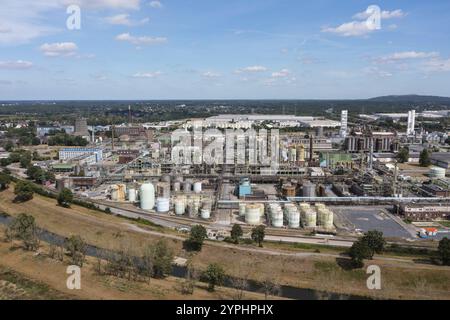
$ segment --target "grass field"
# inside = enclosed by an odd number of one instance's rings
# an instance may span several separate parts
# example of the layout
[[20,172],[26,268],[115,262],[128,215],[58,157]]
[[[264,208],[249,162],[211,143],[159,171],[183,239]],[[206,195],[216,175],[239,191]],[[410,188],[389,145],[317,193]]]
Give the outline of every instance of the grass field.
[[[376,259],[368,263],[379,265],[382,271],[382,290],[375,292],[367,289],[365,270],[347,270],[343,264],[338,252],[333,249],[297,246],[291,248],[277,247],[277,243],[267,244],[266,253],[251,245],[235,247],[211,242],[207,242],[200,253],[195,254],[192,258],[194,266],[200,269],[205,269],[209,263],[220,263],[230,275],[258,280],[270,279],[278,283],[299,287],[323,290],[340,293],[389,298],[450,299],[450,268],[421,263],[410,258],[399,260]],[[39,226],[52,232],[65,236],[79,234],[90,244],[100,247],[115,250],[130,248],[135,254],[140,254],[147,245],[163,237],[172,236],[167,240],[177,256],[186,257],[189,255],[182,249],[182,240],[174,238],[172,233],[166,234],[149,234],[129,227],[131,223],[145,229],[145,226],[131,221],[76,206],[69,209],[57,206],[54,200],[36,195],[32,201],[19,204],[12,203],[13,195],[13,187],[0,193],[0,210],[14,216],[24,212],[34,215]],[[114,298],[117,296],[101,291],[89,293],[94,297]],[[42,279],[38,273],[35,279],[41,280],[45,283],[52,282],[49,278]],[[128,288],[123,282],[119,287],[131,289],[126,291],[140,290],[137,288]],[[160,294],[148,295],[149,298],[159,298]],[[324,256],[316,256],[315,250],[319,250]],[[164,297],[168,297],[170,290],[165,293]],[[2,261],[5,253],[1,251]],[[34,272],[39,269],[34,269],[27,272]]]

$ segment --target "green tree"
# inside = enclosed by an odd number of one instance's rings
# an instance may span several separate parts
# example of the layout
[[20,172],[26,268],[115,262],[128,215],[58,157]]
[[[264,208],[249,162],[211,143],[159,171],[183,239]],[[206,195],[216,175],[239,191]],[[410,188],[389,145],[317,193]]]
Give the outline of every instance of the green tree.
[[174,256],[172,249],[170,248],[165,240],[160,240],[150,247],[149,256],[150,261],[152,261],[153,269],[153,273],[155,277],[162,278],[170,274],[172,269],[172,264]]
[[69,208],[71,203],[73,202],[73,198],[74,198],[73,194],[71,190],[67,188],[63,188],[58,195],[58,196],[57,200],[59,205],[63,207]]
[[403,163],[404,163],[408,162],[409,156],[409,149],[407,148],[401,148],[398,153],[397,156],[397,158],[398,162]]
[[4,190],[8,188],[11,181],[11,179],[9,175],[3,172],[1,173],[0,174],[0,190]]
[[28,168],[31,164],[32,157],[29,152],[21,155],[19,162],[21,167],[24,168]]
[[191,228],[189,239],[187,240],[188,248],[195,251],[200,251],[202,248],[203,243],[207,236],[207,232],[204,226],[200,225],[196,225]]
[[68,254],[71,259],[71,264],[76,265],[82,267],[85,260],[86,248],[86,244],[84,240],[78,235],[74,236],[72,236],[65,241],[65,248],[68,252]]
[[16,202],[25,202],[31,200],[33,197],[34,192],[34,188],[32,184],[30,182],[26,181],[18,181],[15,186],[15,188],[14,192],[16,196],[14,200]]
[[261,247],[265,237],[265,226],[261,225],[252,229],[251,236],[252,240],[258,243],[259,247]]
[[431,163],[431,156],[429,151],[427,150],[429,149],[423,149],[423,150],[420,154],[419,158],[419,162],[420,166],[424,167],[428,167]]
[[375,253],[379,254],[383,252],[386,242],[383,237],[383,233],[379,231],[375,230],[371,230],[373,231],[368,231],[361,239],[361,241],[365,242],[369,248],[370,250],[370,257],[368,258],[372,259]]
[[234,224],[231,231],[231,237],[233,241],[237,244],[239,243],[240,239],[243,235],[243,231],[240,225],[238,224]]
[[208,290],[210,291],[214,291],[216,285],[220,285],[222,284],[225,277],[225,273],[223,269],[219,264],[213,263],[214,264],[209,264],[205,272],[204,273],[204,277],[208,284]]
[[450,265],[450,240],[446,237],[445,237],[441,240],[440,240],[438,248],[438,252],[441,260],[444,265]]
[[12,141],[8,140],[5,145],[4,148],[7,152],[11,152],[14,148],[14,143]]
[[349,250],[349,255],[351,259],[352,263],[352,265],[356,268],[362,268],[364,265],[364,259],[369,259],[371,255],[371,250],[366,242],[359,239],[358,241],[354,242],[352,246]]
[[37,232],[37,228],[34,217],[21,212],[21,214],[14,219],[10,225],[6,230],[6,235],[7,239],[11,241],[15,239],[21,240],[26,250],[34,251],[38,249],[39,245],[39,240]]

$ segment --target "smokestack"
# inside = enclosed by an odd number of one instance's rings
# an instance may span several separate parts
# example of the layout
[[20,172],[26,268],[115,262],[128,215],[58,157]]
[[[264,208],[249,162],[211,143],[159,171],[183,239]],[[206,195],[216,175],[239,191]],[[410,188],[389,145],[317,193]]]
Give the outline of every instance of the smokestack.
[[128,122],[131,127],[132,124],[132,116],[131,109],[131,105],[129,105],[128,110],[129,111],[128,114]]
[[114,135],[115,127],[116,126],[112,125],[112,149],[114,152]]
[[310,151],[309,160],[310,164],[312,163],[313,159],[313,137],[311,134],[310,139]]

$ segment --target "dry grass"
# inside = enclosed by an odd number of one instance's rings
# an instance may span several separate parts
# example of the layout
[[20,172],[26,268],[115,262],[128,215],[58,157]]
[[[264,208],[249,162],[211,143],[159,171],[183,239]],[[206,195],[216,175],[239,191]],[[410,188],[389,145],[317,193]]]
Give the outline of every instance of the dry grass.
[[[390,298],[415,298],[450,299],[450,268],[415,263],[411,261],[402,262],[398,261],[374,260],[369,263],[381,266],[383,290],[375,292],[366,288],[366,275],[363,270],[343,270],[333,257],[298,257],[282,255],[270,255],[253,250],[247,251],[221,246],[216,244],[205,244],[202,251],[193,257],[193,263],[196,268],[203,269],[210,263],[220,263],[230,275],[240,277],[244,274],[252,279],[259,280],[270,278],[279,283],[299,287],[331,291],[340,293]],[[145,234],[129,228],[129,221],[80,207],[74,206],[70,209],[58,207],[54,200],[36,195],[34,199],[21,205],[12,203],[13,193],[11,189],[0,193],[0,211],[4,211],[14,216],[22,212],[30,213],[36,218],[38,225],[52,232],[65,236],[79,234],[90,244],[100,247],[115,250],[131,247],[138,255],[149,244],[164,236]],[[143,290],[138,283],[131,289],[128,283],[113,279],[107,281],[101,277],[103,289],[98,292],[93,291],[83,296],[85,297],[113,299],[119,297],[112,294],[106,294],[102,291],[116,288],[118,292]],[[171,286],[163,285],[158,289],[153,288],[151,293],[147,293],[146,298],[173,298],[171,293],[177,283],[174,278]],[[178,256],[186,256],[180,240],[169,239],[168,242]],[[43,279],[46,284],[53,279]]]

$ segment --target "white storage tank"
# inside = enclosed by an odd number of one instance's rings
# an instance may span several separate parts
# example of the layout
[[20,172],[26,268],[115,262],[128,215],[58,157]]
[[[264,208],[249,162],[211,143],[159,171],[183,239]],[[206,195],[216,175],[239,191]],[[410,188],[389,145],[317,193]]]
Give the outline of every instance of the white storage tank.
[[136,202],[136,189],[133,187],[129,187],[127,190],[127,197],[128,201],[133,203]]
[[177,181],[175,182],[174,182],[172,187],[174,192],[180,192],[181,188],[181,183]]
[[279,228],[283,227],[284,215],[283,217],[283,212],[280,208],[280,210],[274,210],[271,215],[271,223],[273,227]]
[[260,215],[260,206],[254,204],[250,204],[246,206],[246,210],[245,219],[246,223],[250,224],[251,225],[259,225],[261,216]]
[[446,176],[446,169],[439,167],[432,167],[429,172],[429,177],[434,178],[445,178]]
[[154,208],[155,204],[155,189],[153,185],[153,184],[148,182],[141,185],[140,190],[140,203],[141,209],[146,210],[151,210]]
[[175,214],[178,215],[184,215],[186,208],[185,201],[183,199],[179,198],[178,198],[176,199],[175,200],[174,206],[175,210]]
[[114,201],[118,201],[118,197],[119,189],[117,185],[113,185],[112,187],[111,185],[111,200]]
[[240,217],[244,217],[246,214],[246,204],[244,203],[239,203],[239,215]]
[[199,193],[201,193],[202,189],[202,182],[198,182],[200,181],[194,183],[194,192],[198,194]]
[[316,227],[317,223],[317,214],[315,210],[311,208],[302,212],[304,217],[302,222],[304,227],[309,228],[311,228]]
[[185,193],[187,193],[191,192],[192,185],[191,184],[189,181],[185,181],[183,185],[183,189]]
[[165,198],[159,197],[156,201],[157,212],[164,213],[164,212],[168,212],[170,208],[170,200],[169,198]]
[[318,225],[326,229],[332,229],[333,227],[333,219],[334,217],[333,212],[326,208],[319,208],[318,211],[317,215],[318,219]]
[[209,208],[205,208],[201,209],[201,218],[204,219],[210,219],[210,216],[211,212]]

